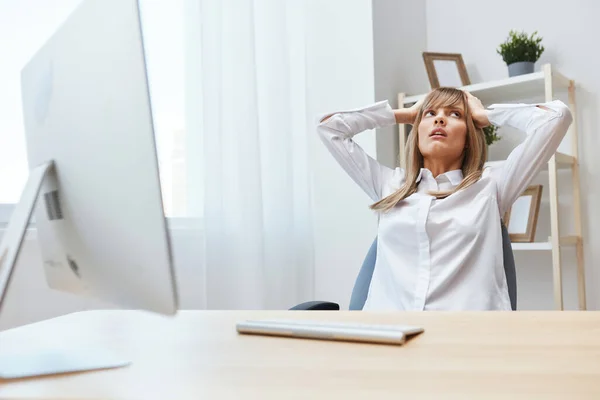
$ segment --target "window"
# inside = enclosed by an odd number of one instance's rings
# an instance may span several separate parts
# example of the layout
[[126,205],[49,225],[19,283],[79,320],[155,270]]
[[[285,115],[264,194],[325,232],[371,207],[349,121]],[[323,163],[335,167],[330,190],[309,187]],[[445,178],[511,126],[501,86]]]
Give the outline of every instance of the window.
[[141,0],[142,25],[154,119],[158,149],[163,197],[166,215],[172,217],[185,217],[189,215],[188,209],[187,156],[186,148],[187,134],[185,116],[185,68],[184,13],[183,0]]
[[[199,179],[192,192],[188,188],[190,168],[187,143],[190,139],[186,130],[185,109],[185,53],[183,0],[142,0],[141,5],[143,29],[153,110],[165,212],[168,217],[199,217],[202,209],[197,194],[200,187]],[[80,0],[9,0],[0,2],[0,99],[0,223],[6,223],[14,204],[18,201],[28,175],[20,95],[20,70],[45,41],[79,4]],[[195,210],[189,207],[190,199],[195,197]],[[198,153],[202,148],[195,148]]]

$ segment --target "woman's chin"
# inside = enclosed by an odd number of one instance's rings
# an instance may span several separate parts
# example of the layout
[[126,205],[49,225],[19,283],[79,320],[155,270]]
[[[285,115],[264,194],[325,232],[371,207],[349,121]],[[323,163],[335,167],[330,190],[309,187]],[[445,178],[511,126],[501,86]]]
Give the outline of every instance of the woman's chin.
[[426,150],[421,152],[424,158],[447,158],[456,154],[460,155],[460,151],[457,151],[451,147],[443,143],[434,143],[429,145]]
[[434,156],[437,153],[445,154],[449,149],[449,147],[447,143],[440,141],[433,141],[428,144],[426,149],[424,150],[426,151],[421,153],[425,156],[426,154],[430,156]]

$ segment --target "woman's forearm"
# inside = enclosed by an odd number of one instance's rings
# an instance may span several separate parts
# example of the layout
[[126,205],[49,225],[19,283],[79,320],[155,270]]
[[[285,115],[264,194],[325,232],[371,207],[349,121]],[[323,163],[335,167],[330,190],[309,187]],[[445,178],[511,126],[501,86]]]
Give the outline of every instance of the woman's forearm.
[[414,110],[410,108],[401,108],[403,109],[398,109],[394,110],[394,114],[395,118],[397,124],[411,124],[413,123],[415,119]]
[[395,122],[393,111],[386,100],[372,105],[358,109],[348,110],[326,115],[320,118],[320,122],[317,126],[317,132],[323,142],[338,163],[350,176],[368,195],[374,201],[381,199],[384,184],[393,173],[394,169],[384,166],[373,158],[352,139],[355,135],[367,130],[375,129],[387,126],[393,126]]
[[[397,124],[413,124],[416,116],[415,114],[416,110],[412,108],[404,108],[398,109],[393,110],[394,117]],[[336,113],[332,113],[321,118],[319,123],[323,123],[330,119]]]
[[539,104],[494,104],[488,112],[489,119],[492,124],[499,127],[508,126],[526,133],[526,139],[513,149],[505,161],[500,166],[492,170],[492,176],[498,183],[499,206],[502,215],[528,186],[535,176],[551,158],[554,155],[566,134],[573,120],[573,116],[568,106],[558,99],[550,102]]

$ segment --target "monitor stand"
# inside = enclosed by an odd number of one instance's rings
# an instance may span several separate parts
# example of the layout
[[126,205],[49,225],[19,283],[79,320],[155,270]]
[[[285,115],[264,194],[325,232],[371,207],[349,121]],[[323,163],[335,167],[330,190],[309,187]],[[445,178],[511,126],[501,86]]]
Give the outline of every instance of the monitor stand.
[[[128,366],[130,362],[110,355],[104,348],[90,351],[79,351],[65,352],[53,350],[46,352],[35,351],[30,354],[25,354],[20,351],[13,355],[9,355],[4,352],[0,353],[0,380],[16,379],[55,374],[87,371]],[[5,300],[5,298],[15,266],[38,195],[46,177],[50,174],[55,173],[54,163],[50,161],[31,170],[28,180],[23,191],[19,202],[15,207],[5,232],[0,243],[0,312]]]

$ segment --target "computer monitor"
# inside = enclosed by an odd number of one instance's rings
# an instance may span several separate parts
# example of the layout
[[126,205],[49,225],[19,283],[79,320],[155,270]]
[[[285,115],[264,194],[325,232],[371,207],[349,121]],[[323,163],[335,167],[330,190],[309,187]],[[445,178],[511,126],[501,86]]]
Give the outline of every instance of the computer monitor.
[[31,174],[0,245],[0,308],[2,303],[32,210],[35,202],[35,226],[48,285],[52,288],[101,299],[125,308],[144,310],[170,315],[175,314],[178,308],[176,284],[166,220],[164,214],[138,0],[84,0],[22,70],[22,99],[28,161]]

